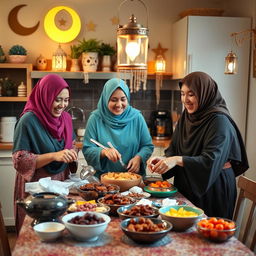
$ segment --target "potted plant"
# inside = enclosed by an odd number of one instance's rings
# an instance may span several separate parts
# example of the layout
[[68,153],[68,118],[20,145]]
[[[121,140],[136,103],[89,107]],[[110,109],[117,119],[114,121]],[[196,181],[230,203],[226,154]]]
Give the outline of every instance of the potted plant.
[[80,56],[81,55],[79,46],[73,45],[70,46],[71,54],[70,53],[71,61],[71,66],[70,71],[73,72],[80,71],[79,62],[79,60],[78,60]]
[[0,47],[0,63],[2,63],[6,61],[6,57],[3,50],[1,44]]
[[99,54],[101,55],[102,59],[102,71],[110,71],[111,63],[111,58],[114,54],[115,56],[116,51],[114,47],[107,43],[102,43],[100,47],[100,51]]
[[80,54],[82,54],[82,60],[83,70],[86,72],[94,72],[97,70],[98,62],[98,54],[100,51],[100,41],[96,39],[91,39],[87,40],[83,39],[84,40],[79,41],[79,46],[78,44]]
[[2,80],[2,95],[5,96],[15,96],[17,90],[17,86],[14,81],[13,81],[7,77],[6,78]]
[[27,51],[23,46],[19,45],[16,45],[12,46],[9,50],[9,61],[13,63],[21,63],[25,62],[27,55]]

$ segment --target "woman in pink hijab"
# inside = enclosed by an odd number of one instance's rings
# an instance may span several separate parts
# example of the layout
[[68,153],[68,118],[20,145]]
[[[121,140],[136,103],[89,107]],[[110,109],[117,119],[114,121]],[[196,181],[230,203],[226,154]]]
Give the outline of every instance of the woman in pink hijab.
[[74,141],[75,137],[73,131],[71,116],[65,110],[69,103],[70,91],[69,87],[65,80],[59,76],[54,74],[49,74],[42,78],[35,86],[16,125],[14,134],[13,157],[13,161],[16,171],[16,179],[14,195],[14,203],[16,227],[18,233],[25,217],[25,213],[23,209],[16,205],[16,200],[24,198],[29,195],[25,192],[25,183],[30,182],[37,181],[41,178],[50,176],[51,179],[63,181],[68,177],[74,162],[77,158],[77,152],[74,145]]

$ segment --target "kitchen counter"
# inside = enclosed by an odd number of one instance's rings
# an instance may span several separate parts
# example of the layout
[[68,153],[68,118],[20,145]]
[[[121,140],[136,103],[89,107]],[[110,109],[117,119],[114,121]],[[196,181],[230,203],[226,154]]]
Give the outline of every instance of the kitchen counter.
[[[161,147],[165,148],[169,146],[170,142],[170,138],[169,140],[158,140],[154,139],[152,140],[155,147]],[[11,150],[13,145],[12,143],[0,143],[0,150]],[[79,149],[82,149],[82,142],[77,142],[76,144]]]

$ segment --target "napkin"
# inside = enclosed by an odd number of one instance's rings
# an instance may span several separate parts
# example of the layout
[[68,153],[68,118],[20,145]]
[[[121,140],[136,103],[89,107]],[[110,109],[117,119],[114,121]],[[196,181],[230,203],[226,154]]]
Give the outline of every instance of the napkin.
[[64,182],[56,180],[51,180],[51,177],[47,177],[45,178],[41,178],[38,182],[34,182],[26,183],[25,186],[25,192],[31,193],[31,194],[35,193],[44,192],[51,192],[60,194],[65,196],[69,194],[69,188],[75,183],[73,182]]
[[163,199],[162,202],[162,207],[165,206],[170,206],[177,205],[178,204],[176,199],[172,199],[166,198],[167,199]]

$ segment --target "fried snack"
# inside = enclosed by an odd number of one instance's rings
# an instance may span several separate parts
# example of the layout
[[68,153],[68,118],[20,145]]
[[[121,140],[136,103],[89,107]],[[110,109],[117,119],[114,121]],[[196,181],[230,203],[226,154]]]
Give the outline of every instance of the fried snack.
[[121,173],[115,172],[108,172],[105,176],[105,178],[117,180],[134,180],[138,179],[138,175],[133,173],[127,172],[119,172]]

